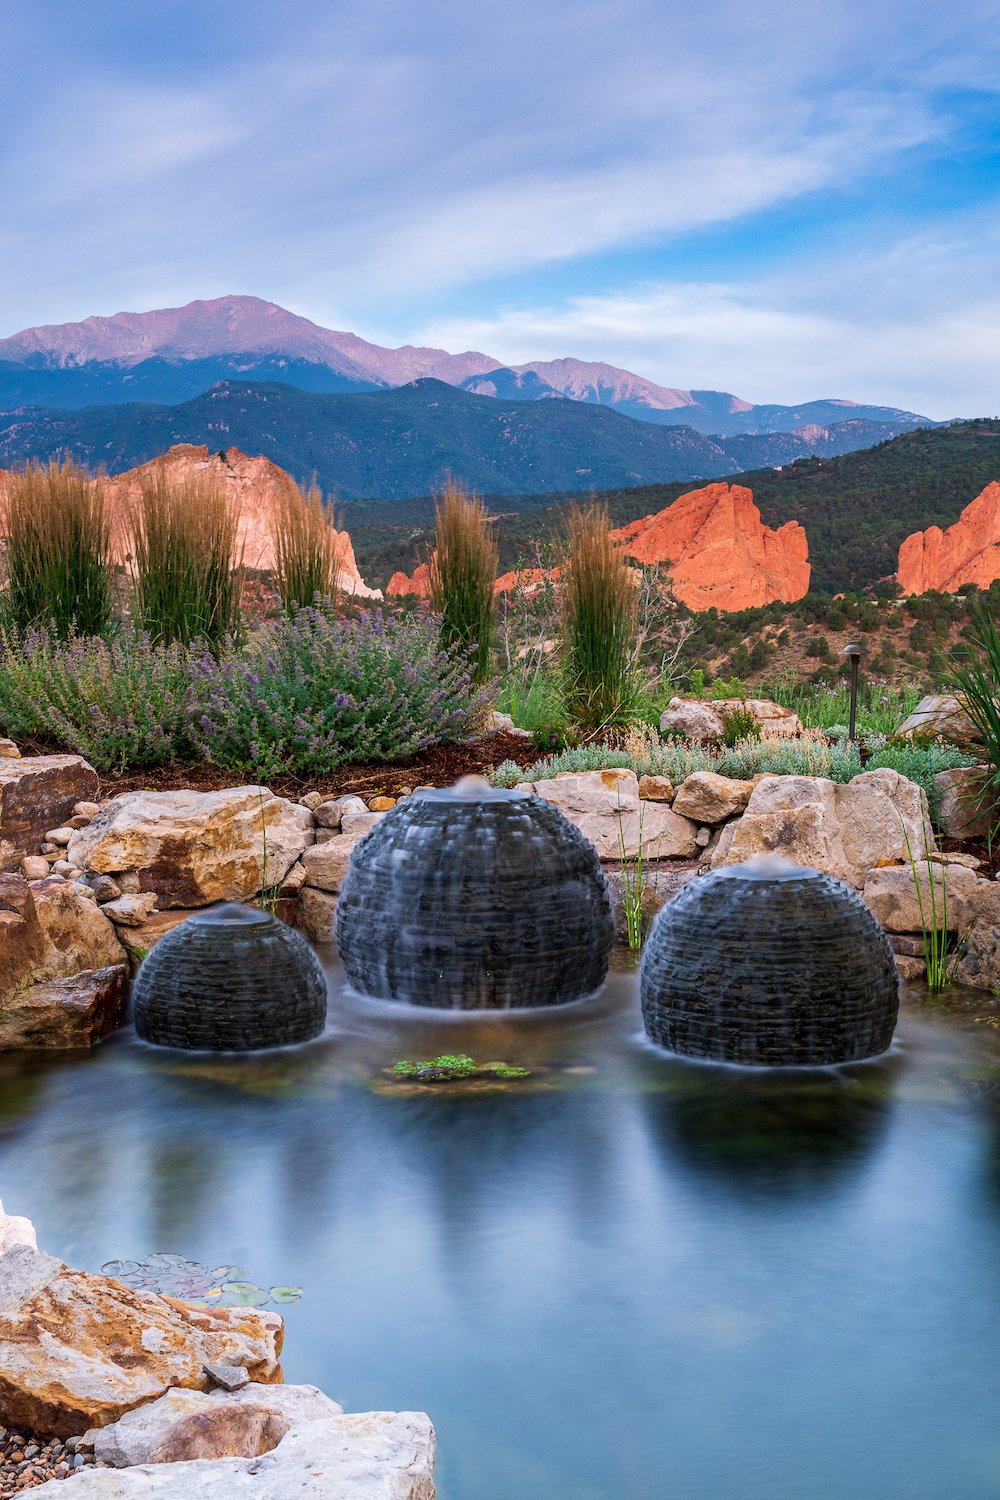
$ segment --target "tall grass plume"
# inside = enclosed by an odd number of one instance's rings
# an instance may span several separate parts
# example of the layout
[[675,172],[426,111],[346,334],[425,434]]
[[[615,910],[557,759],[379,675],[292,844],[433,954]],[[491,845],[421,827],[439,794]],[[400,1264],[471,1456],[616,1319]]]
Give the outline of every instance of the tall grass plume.
[[5,603],[9,624],[17,631],[43,628],[62,640],[73,634],[104,635],[110,623],[113,604],[110,563],[110,517],[102,479],[90,480],[82,468],[69,461],[29,464],[11,474],[5,520],[7,586]]
[[275,553],[274,581],[285,611],[297,606],[312,605],[317,598],[333,600],[336,596],[346,540],[331,526],[320,489],[314,484],[303,492],[296,484],[282,491],[272,519],[272,531]]
[[134,590],[136,619],[155,641],[189,643],[200,638],[217,644],[233,633],[240,621],[244,568],[238,537],[239,515],[236,503],[219,484],[209,478],[189,477],[173,483],[161,472],[144,477],[139,497],[132,504],[130,512],[134,551]]
[[498,549],[491,520],[480,498],[449,483],[437,505],[435,549],[429,560],[430,599],[433,609],[441,616],[441,643],[444,650],[457,646],[474,650],[473,665],[476,681],[483,681],[491,672],[494,628],[494,586],[498,569]]
[[565,700],[572,718],[582,727],[590,730],[630,720],[639,688],[635,654],[638,625],[638,597],[633,572],[612,541],[607,507],[594,505],[570,507],[567,520],[567,538],[563,549],[561,602],[562,656]]

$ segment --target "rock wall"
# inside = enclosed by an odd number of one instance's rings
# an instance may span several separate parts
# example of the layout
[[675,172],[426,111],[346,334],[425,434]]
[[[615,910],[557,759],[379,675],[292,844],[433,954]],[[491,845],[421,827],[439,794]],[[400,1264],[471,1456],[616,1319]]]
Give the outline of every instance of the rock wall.
[[1000,577],[1000,482],[993,481],[962,512],[958,521],[944,530],[936,526],[910,535],[903,541],[898,554],[897,580],[906,594],[918,594],[930,591],[955,592],[965,585],[974,584],[985,588]]

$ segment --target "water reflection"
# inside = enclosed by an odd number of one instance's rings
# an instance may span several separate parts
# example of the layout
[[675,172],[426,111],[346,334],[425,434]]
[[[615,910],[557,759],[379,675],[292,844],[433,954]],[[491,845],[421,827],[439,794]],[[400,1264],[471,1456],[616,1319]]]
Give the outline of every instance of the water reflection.
[[859,1172],[886,1134],[892,1109],[893,1085],[903,1065],[902,1057],[892,1056],[852,1071],[777,1070],[748,1076],[735,1070],[709,1067],[687,1068],[680,1086],[670,1093],[646,1096],[644,1104],[652,1131],[666,1157],[683,1161],[692,1172],[724,1179],[734,1191],[749,1194],[814,1195],[819,1187],[830,1186]]

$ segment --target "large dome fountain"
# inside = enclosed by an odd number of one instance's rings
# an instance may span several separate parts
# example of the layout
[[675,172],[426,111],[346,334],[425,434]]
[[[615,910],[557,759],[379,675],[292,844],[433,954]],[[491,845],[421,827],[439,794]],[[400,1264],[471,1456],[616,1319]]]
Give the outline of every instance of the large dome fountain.
[[877,1055],[890,1045],[898,1012],[898,977],[892,953],[882,931],[856,892],[835,878],[769,855],[745,864],[721,869],[687,884],[655,920],[641,966],[642,1011],[646,1031],[654,1042],[677,1053],[721,1061],[762,1066],[833,1064]]
[[240,1051],[263,1049],[305,1042],[319,1035],[325,1026],[327,989],[324,974],[314,953],[301,935],[268,913],[228,902],[197,913],[163,936],[141,965],[134,987],[135,1025],[140,1038],[164,1046],[197,1050]]
[[554,1005],[576,1000],[598,989],[606,975],[613,936],[609,891],[595,849],[556,807],[530,794],[494,788],[478,777],[466,777],[453,788],[414,795],[390,810],[355,850],[337,907],[336,942],[353,986],[372,996],[440,1008],[487,1009]]

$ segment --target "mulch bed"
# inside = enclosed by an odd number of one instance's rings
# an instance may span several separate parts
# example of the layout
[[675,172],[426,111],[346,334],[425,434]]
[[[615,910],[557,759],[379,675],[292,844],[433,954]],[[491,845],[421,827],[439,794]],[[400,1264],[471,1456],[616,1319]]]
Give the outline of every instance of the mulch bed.
[[[267,778],[267,783],[274,793],[294,800],[313,790],[331,794],[396,795],[402,788],[423,785],[449,785],[466,775],[487,775],[507,758],[529,765],[539,755],[530,741],[507,733],[494,733],[472,744],[436,746],[406,760],[389,763],[348,764],[325,777],[282,776]],[[203,762],[195,764],[140,769],[120,775],[102,774],[99,795],[102,799],[137,790],[182,790],[210,791],[245,785],[252,779],[245,774],[231,773]],[[21,745],[22,753],[44,753],[55,748]]]

